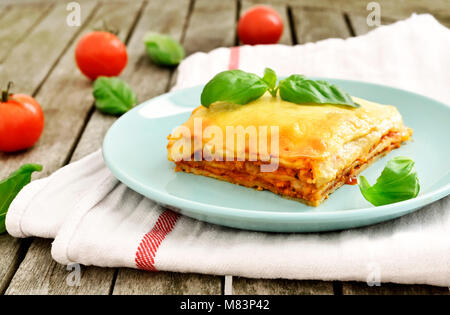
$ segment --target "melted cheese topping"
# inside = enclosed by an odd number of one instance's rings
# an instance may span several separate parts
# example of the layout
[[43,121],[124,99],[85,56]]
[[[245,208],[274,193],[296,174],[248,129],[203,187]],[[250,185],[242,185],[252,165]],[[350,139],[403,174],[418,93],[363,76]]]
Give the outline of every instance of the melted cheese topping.
[[371,102],[357,98],[353,100],[362,106],[355,108],[331,105],[299,105],[281,100],[279,97],[275,98],[267,94],[260,98],[243,106],[234,104],[222,103],[216,103],[207,108],[201,106],[195,109],[186,124],[193,132],[193,119],[198,117],[202,118],[202,128],[212,125],[220,127],[225,134],[226,126],[275,126],[279,126],[280,156],[288,159],[301,157],[314,158],[325,158],[338,151],[344,144],[377,130],[384,132],[395,125],[402,124],[401,116],[395,107]]

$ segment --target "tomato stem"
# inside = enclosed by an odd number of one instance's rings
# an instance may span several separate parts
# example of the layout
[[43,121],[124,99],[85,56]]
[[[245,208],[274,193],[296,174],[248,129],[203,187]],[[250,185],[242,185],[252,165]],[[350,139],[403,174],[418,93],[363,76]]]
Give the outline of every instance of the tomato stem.
[[7,89],[2,91],[1,96],[1,101],[4,102],[8,102],[9,97],[10,93],[9,94],[10,89],[13,84],[12,80],[11,82],[10,80],[7,85]]
[[108,32],[113,34],[117,36],[119,32],[117,29],[114,29],[110,28],[105,19],[102,19],[102,27],[98,28],[95,28],[95,30]]

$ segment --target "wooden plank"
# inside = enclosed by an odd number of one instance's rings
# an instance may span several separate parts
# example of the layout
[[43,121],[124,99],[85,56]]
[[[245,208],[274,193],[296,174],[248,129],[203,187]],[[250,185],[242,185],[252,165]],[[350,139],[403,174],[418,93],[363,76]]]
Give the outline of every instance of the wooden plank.
[[254,279],[239,277],[233,277],[233,285],[232,294],[239,295],[262,295],[266,294],[271,295],[305,295],[324,294],[333,295],[333,286],[332,282],[318,281],[304,281],[281,279],[265,280],[267,279]]
[[[65,4],[61,4],[52,8],[51,10],[41,22],[20,44],[13,48],[10,55],[0,67],[0,82],[14,81],[13,92],[25,93],[34,95],[49,73],[72,41],[74,37],[81,29],[67,26],[66,21],[67,12]],[[0,169],[0,178],[4,177],[17,168],[28,156],[29,150],[25,152],[12,154],[0,153],[0,162],[2,166]],[[82,13],[87,17],[92,13],[95,7],[95,2],[80,1]],[[42,103],[45,114],[45,103],[43,103],[38,94],[37,99]],[[41,45],[46,42],[51,42],[51,45]],[[46,123],[48,124],[48,117],[46,117]],[[48,7],[45,3],[42,7]],[[14,6],[11,10],[16,10]],[[49,129],[47,125],[45,129]]]
[[[53,71],[35,97],[40,103],[44,111],[46,122],[43,134],[35,147],[19,154],[0,154],[0,160],[10,169],[14,169],[26,162],[36,162],[44,165],[44,170],[37,177],[47,176],[62,166],[66,161],[85,123],[85,119],[93,103],[91,82],[83,76],[77,68],[73,57],[76,43],[81,34],[78,35],[77,40],[73,41],[65,55],[61,58]],[[138,10],[143,2],[136,1],[125,6],[123,3],[109,2],[102,5],[94,17],[92,17],[85,29],[90,30],[105,20],[109,26],[120,30],[119,37],[124,40],[132,26]],[[0,171],[0,176],[4,176],[6,171],[3,167]],[[35,67],[31,60],[30,65],[24,68]],[[37,66],[43,62],[39,59]],[[38,81],[31,77],[30,81]],[[46,59],[42,55],[40,59]],[[5,65],[9,65],[9,59]]]
[[169,272],[151,272],[122,268],[119,272],[114,288],[113,293],[115,295],[133,294],[146,295],[166,294],[167,295],[196,295],[200,294],[221,295],[221,278],[216,276],[193,274],[189,274]]
[[[370,31],[378,27],[376,26],[369,26],[367,23],[367,16],[360,15],[351,13],[350,13],[346,16],[348,16],[349,22],[355,36],[358,36],[363,35]],[[395,22],[396,20],[395,18],[387,17],[382,17],[380,23],[381,21],[381,25],[387,25]]]
[[21,42],[32,30],[49,12],[49,8],[53,7],[49,4],[28,4],[24,5],[16,5],[12,6],[5,12],[1,12],[0,19],[0,63],[2,63],[8,55],[14,46]]
[[[14,81],[14,87],[13,91],[30,94],[33,94],[45,78],[74,36],[80,29],[76,27],[69,27],[66,23],[66,17],[68,12],[64,3],[54,7],[50,12],[32,32],[20,43],[13,49],[6,60],[0,67],[0,82]],[[88,2],[80,2],[83,12],[91,12],[96,3]],[[52,43],[47,45],[42,45],[42,43]]]
[[9,295],[20,294],[101,294],[105,295],[109,293],[114,272],[114,269],[109,268],[89,267],[80,266],[79,282],[76,281],[75,273],[77,272],[74,267],[70,270],[65,266],[55,263],[50,255],[51,241],[44,239],[36,239],[33,242],[5,294]]
[[[450,5],[449,0],[435,0],[431,1],[417,0],[398,1],[386,0],[377,0],[382,9],[382,14],[386,14],[391,16],[396,15],[410,15],[415,12],[420,13],[426,13],[450,15]],[[367,4],[371,1],[363,0],[271,0],[264,2],[272,4],[284,4],[320,8],[326,10],[338,10],[343,11],[365,13]],[[2,0],[4,4],[54,2],[54,0]],[[262,0],[250,0],[249,1],[259,2]],[[223,0],[227,2],[231,0]]]
[[[430,13],[435,14],[450,15],[450,4],[449,0],[435,0],[431,1],[417,0],[400,1],[384,0],[377,0],[381,7],[382,15],[393,16],[408,15],[408,16],[415,12],[418,13]],[[363,13],[369,12],[366,10],[367,4],[371,1],[363,0],[283,0],[271,0],[271,3],[283,4],[287,4],[295,6],[302,6],[314,8],[319,8],[324,10],[343,11],[358,13],[356,12]]]
[[[20,80],[14,91],[20,91],[24,93],[32,94],[38,89],[39,85],[44,79],[46,75],[45,71],[49,71],[64,51],[68,43],[78,31],[74,29],[67,29],[65,26],[65,17],[67,13],[63,4],[55,7],[29,35],[17,46],[12,50],[10,56],[0,68],[0,82],[6,82],[12,79],[17,83],[16,78]],[[0,255],[2,258],[0,261],[0,288],[4,289],[9,282],[21,259],[21,244],[26,244],[18,240],[16,240],[9,236],[2,235],[0,245]],[[0,153],[0,178],[4,177],[17,168],[19,163],[8,162],[14,160],[20,160],[23,153],[9,154]],[[82,3],[82,8],[87,14],[93,10],[95,3]],[[42,45],[36,42],[36,38],[43,40],[51,40],[52,45]],[[44,153],[41,158],[47,157]],[[33,72],[33,76],[29,74]]]
[[342,290],[343,294],[348,295],[418,295],[416,294],[425,295],[450,295],[450,288],[444,287],[439,287],[424,285],[405,285],[389,283],[383,283],[379,286],[369,286],[365,283],[361,282],[344,282]]
[[[278,12],[283,22],[284,29],[281,37],[279,43],[289,45],[293,44],[291,33],[289,20],[288,15],[287,5],[282,4],[278,4],[269,4],[272,8]],[[262,4],[267,5],[267,1],[253,1],[245,0],[241,2],[241,7],[240,16],[253,6]]]
[[443,25],[448,28],[450,28],[450,13],[447,14],[449,15],[444,15],[436,14],[434,15],[437,20]]
[[[36,4],[54,4],[60,0],[1,0],[3,3],[11,5]],[[66,4],[71,1],[65,1]],[[113,1],[118,1],[116,0],[110,0]],[[80,0],[83,1],[85,0]]]
[[369,26],[367,23],[366,19],[367,17],[365,16],[349,13],[348,16],[349,21],[355,36],[358,36],[363,35],[376,28],[376,26]]
[[218,47],[225,47],[235,45],[236,29],[237,4],[236,1],[210,0],[196,0],[186,33],[184,42],[184,46],[188,55],[195,52],[200,51],[206,52]]
[[[356,35],[362,35],[376,28],[376,26],[369,26],[366,21],[367,15],[362,15],[355,13],[349,13],[348,15],[350,23]],[[399,20],[408,18],[408,16],[397,16],[395,17],[382,15],[381,20],[381,25],[387,25],[395,22]],[[435,18],[442,24],[448,28],[450,28],[450,12],[448,16],[435,14]]]
[[339,12],[319,10],[304,8],[293,7],[292,9],[295,28],[297,37],[297,43],[302,44],[309,42],[313,42],[329,38],[346,38],[351,36],[349,28],[348,28],[343,14]]
[[6,288],[18,267],[22,243],[21,240],[13,238],[7,234],[2,234],[4,235],[0,235],[0,294],[5,293]]
[[13,5],[22,4],[34,4],[38,3],[39,4],[54,3],[57,1],[53,0],[2,0],[3,3],[8,4],[15,4]]
[[[84,120],[93,104],[91,83],[77,70],[73,58],[76,41],[74,41],[68,51],[61,59],[36,97],[43,107],[46,118],[46,127],[39,143],[32,149],[20,154],[8,156],[5,164],[7,168],[13,168],[26,161],[35,161],[43,164],[46,171],[39,176],[47,175],[64,165],[72,150],[73,146],[77,140],[77,136],[84,126]],[[52,287],[42,287],[40,283],[42,279],[33,278],[29,271],[32,265],[44,258],[40,257],[47,251],[39,248],[42,243],[32,244],[38,248],[27,256],[12,280],[8,292],[25,293],[29,291],[46,293],[51,292],[64,293],[64,289],[71,291],[71,287],[62,287],[57,283],[63,283],[65,274],[58,271],[55,261],[40,267],[48,271],[41,274],[47,282],[56,286]],[[133,26],[138,13],[142,5],[142,1],[136,1],[130,4],[112,2],[104,3],[90,20],[85,29],[89,30],[100,21],[105,20],[107,24],[120,30],[119,37],[124,41]],[[91,276],[91,281],[95,283],[97,279]],[[112,281],[112,273],[110,273],[110,284]],[[48,280],[59,278],[60,281]],[[89,267],[86,274],[90,274]]]

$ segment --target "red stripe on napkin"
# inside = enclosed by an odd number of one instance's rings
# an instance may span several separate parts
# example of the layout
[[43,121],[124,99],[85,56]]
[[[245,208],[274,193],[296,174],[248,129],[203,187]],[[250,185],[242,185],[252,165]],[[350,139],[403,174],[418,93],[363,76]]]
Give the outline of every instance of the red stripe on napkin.
[[154,260],[158,249],[161,244],[165,238],[173,229],[179,217],[179,215],[169,210],[165,210],[158,218],[153,228],[145,235],[141,241],[137,250],[135,259],[136,265],[139,269],[147,270],[152,271],[157,271]]
[[228,69],[230,70],[237,69],[239,68],[239,64],[240,52],[239,46],[235,46],[237,47],[231,47],[230,50],[230,56]]

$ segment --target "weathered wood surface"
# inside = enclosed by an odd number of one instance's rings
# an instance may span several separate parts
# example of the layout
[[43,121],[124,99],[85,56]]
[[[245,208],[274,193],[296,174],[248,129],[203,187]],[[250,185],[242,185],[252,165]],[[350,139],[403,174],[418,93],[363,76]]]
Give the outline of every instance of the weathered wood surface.
[[[46,126],[43,134],[37,146],[23,155],[20,163],[27,161],[35,161],[43,164],[47,175],[65,164],[70,157],[71,152],[85,123],[85,119],[93,105],[91,82],[87,79],[77,70],[74,59],[75,40],[64,56],[59,62],[36,97],[42,104],[46,118]],[[44,245],[37,242],[37,250],[29,252],[12,280],[7,293],[11,292],[23,294],[31,291],[35,293],[66,293],[56,289],[73,291],[71,287],[60,285],[65,282],[65,276],[55,262],[42,266],[45,270],[41,275],[44,279],[36,279],[30,271],[39,260],[44,260],[45,251],[38,249]],[[88,20],[84,30],[89,30],[98,25],[99,21],[105,20],[107,24],[115,27],[120,30],[119,37],[124,41],[131,30],[142,3],[137,1],[124,7],[122,3],[108,2],[101,6],[93,17]],[[85,285],[91,282],[97,282],[96,277],[89,277]],[[49,284],[41,286],[41,281]],[[52,271],[59,271],[55,276]],[[110,278],[112,282],[112,272]]]
[[[43,163],[44,170],[35,177],[47,176],[61,166],[61,162],[53,159],[64,159],[58,148],[52,146],[60,144],[66,145],[65,141],[59,141],[58,137],[65,132],[74,134],[67,126],[72,124],[71,108],[68,108],[67,99],[72,96],[82,103],[83,99],[77,94],[71,93],[82,93],[83,89],[87,91],[90,83],[86,82],[70,85],[78,82],[77,78],[78,72],[74,63],[73,50],[66,53],[75,36],[82,30],[77,27],[69,27],[66,23],[67,11],[65,5],[56,5],[45,18],[26,38],[13,49],[6,60],[0,67],[0,82],[14,81],[13,91],[34,95],[41,104],[46,118],[46,123],[43,134],[37,145],[28,151],[12,154],[0,153],[1,166],[0,171],[0,177],[4,177],[24,163],[29,162]],[[91,1],[82,3],[82,9],[87,17],[85,21],[90,21],[90,15],[96,8],[96,3]],[[63,113],[66,117],[55,117],[55,113]],[[63,63],[70,64],[71,68],[64,68]],[[68,79],[61,78],[61,73],[65,74]],[[42,45],[42,42],[49,42],[49,45]],[[69,118],[70,120],[62,120],[58,118]],[[24,67],[17,66],[26,63]],[[56,149],[51,153],[52,148]]]
[[7,295],[18,294],[109,294],[113,276],[113,269],[96,267],[81,267],[80,278],[78,284],[71,274],[74,269],[68,268],[53,261],[50,253],[51,241],[44,239],[35,239],[31,245],[24,260],[21,264],[6,292]]
[[232,293],[238,295],[265,295],[263,294],[274,295],[333,295],[333,286],[332,282],[320,281],[303,281],[280,279],[269,280],[261,279],[253,279],[237,277],[233,277],[233,289]]
[[[68,44],[73,38],[79,30],[66,27],[66,14],[65,5],[56,5],[49,13],[26,37],[25,39],[12,49],[8,57],[0,67],[0,82],[6,82],[9,80],[14,80],[16,89],[24,93],[35,95],[39,88],[41,83],[45,80],[48,74],[52,69],[54,65],[65,51]],[[11,237],[7,235],[2,235],[0,245],[1,266],[0,273],[0,288],[5,288],[9,282],[13,274],[11,271],[20,263],[21,255],[21,250],[26,250],[27,246],[25,241],[15,240]],[[17,168],[23,161],[30,162],[33,161],[26,157],[37,152],[39,145],[34,148],[23,153],[9,154],[0,153],[0,178],[2,178]],[[83,10],[87,13],[92,12],[97,4],[93,3],[85,3],[81,3]],[[45,154],[33,162],[44,162],[51,159],[52,155]],[[52,45],[40,45],[40,41],[52,41]],[[25,62],[26,59],[26,66],[22,67],[17,67]],[[43,108],[45,113],[45,103]]]
[[0,294],[4,293],[11,279],[15,273],[20,263],[20,259],[25,253],[28,246],[22,240],[13,238],[7,234],[2,234],[4,235],[0,235]]
[[346,38],[351,36],[349,28],[347,26],[343,13],[339,12],[322,10],[297,7],[292,7],[293,17],[296,36],[297,34],[297,42],[300,44],[317,41],[329,38]]
[[421,285],[404,285],[389,283],[381,283],[380,286],[368,286],[367,284],[358,282],[344,282],[342,285],[342,293],[346,295],[416,295],[420,294],[446,295],[450,295],[450,288],[444,287],[440,287]]
[[20,43],[28,34],[33,28],[37,24],[43,19],[52,7],[50,4],[25,4],[19,5],[3,7],[0,12],[1,15],[0,20],[0,63],[2,63],[8,55],[14,46]]
[[[14,87],[13,91],[19,91],[30,94],[35,94],[41,83],[43,83],[57,61],[66,50],[72,40],[74,35],[78,33],[79,28],[66,26],[66,18],[67,12],[64,4],[53,7],[49,14],[27,35],[26,39],[21,41],[18,45],[13,48],[8,57],[0,67],[0,82],[14,81]],[[18,160],[18,155],[9,155],[1,154],[2,162],[7,162],[7,166],[13,166],[12,160]],[[87,13],[93,10],[95,6],[95,2],[82,2],[83,11]],[[0,170],[0,176],[4,176],[5,167]],[[28,65],[23,67],[17,66],[25,63]],[[43,42],[52,44],[42,45]]]
[[187,54],[199,51],[206,52],[218,47],[222,47],[233,46],[236,41],[236,33],[235,29],[237,13],[237,1],[209,0],[198,0],[194,2],[193,10],[188,24],[184,41],[184,45]]
[[220,295],[222,293],[221,286],[221,277],[196,274],[187,274],[167,272],[149,272],[122,268],[119,272],[120,277],[118,276],[114,286],[113,295],[132,294],[138,294],[142,295],[155,294],[166,294],[187,295],[191,294],[195,295],[202,294]]
[[[66,3],[47,0],[4,0],[0,5],[0,83],[12,79],[16,84],[15,90],[34,95],[43,106],[46,117],[46,127],[42,138],[34,148],[18,154],[0,154],[0,178],[5,176],[24,162],[44,163],[45,171],[35,177],[46,176],[65,164],[79,159],[100,148],[104,134],[116,118],[99,113],[94,110],[91,83],[78,72],[73,59],[74,44],[82,34],[103,19],[110,25],[120,30],[120,38],[126,42],[129,56],[129,64],[121,77],[131,85],[141,101],[166,92],[175,80],[174,69],[161,68],[151,63],[145,52],[142,39],[146,31],[165,32],[182,41],[188,54],[198,51],[209,51],[217,47],[237,45],[236,25],[239,15],[253,5],[265,2],[261,0],[172,0],[130,1],[120,0],[96,2],[82,0],[83,24],[80,28],[66,26]],[[80,286],[71,286],[66,283],[71,271],[51,260],[49,240],[18,240],[6,235],[0,235],[0,293],[15,294],[256,294],[448,294],[448,288],[386,284],[371,288],[366,283],[251,279],[236,277],[223,277],[162,272],[152,273],[123,268],[117,269],[82,267]],[[366,26],[367,0],[344,0],[274,0],[272,4],[284,21],[285,29],[280,43],[289,44],[312,42],[331,37],[345,38],[354,35],[361,35],[374,28]],[[413,0],[400,4],[385,0],[381,0],[382,24],[389,24],[414,12],[431,12],[444,24],[450,24],[450,0],[437,0],[430,5],[418,0]],[[50,41],[52,45],[37,45]]]
[[[379,3],[382,11],[381,14],[399,19],[412,14],[413,13],[430,13],[439,16],[450,16],[450,0],[435,0],[431,1],[417,0],[398,1],[386,0],[378,0],[375,2]],[[363,0],[273,0],[269,3],[276,4],[285,4],[313,8],[319,8],[324,10],[343,11],[358,13],[367,14],[367,4],[372,1]],[[259,1],[257,0],[249,0],[252,1]]]
[[[355,36],[358,36],[363,35],[370,31],[375,29],[377,26],[373,25],[369,26],[367,22],[367,16],[353,13],[349,13],[351,14],[347,14],[348,19],[351,29]],[[394,18],[388,17],[384,16],[386,17],[381,17],[381,25],[387,25],[392,23],[396,21],[396,19]]]

